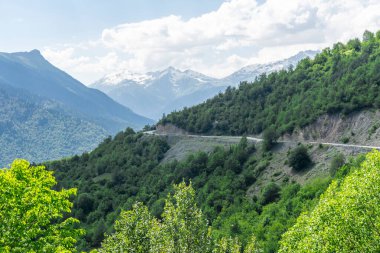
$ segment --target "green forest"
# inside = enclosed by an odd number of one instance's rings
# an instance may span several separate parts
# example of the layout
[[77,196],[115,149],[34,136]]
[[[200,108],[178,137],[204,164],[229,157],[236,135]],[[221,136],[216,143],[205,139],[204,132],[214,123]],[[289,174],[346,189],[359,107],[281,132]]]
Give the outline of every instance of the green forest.
[[[17,158],[8,168],[0,169],[0,252],[135,252],[198,253],[351,252],[379,252],[380,226],[380,150],[347,158],[340,154],[335,155],[329,166],[329,174],[313,177],[301,184],[289,176],[276,180],[270,180],[254,194],[249,194],[249,190],[266,171],[271,169],[269,165],[276,155],[276,138],[281,134],[311,124],[318,116],[328,113],[347,114],[357,110],[380,107],[379,87],[380,83],[380,33],[365,32],[362,41],[354,39],[345,44],[339,43],[317,55],[315,59],[304,59],[296,68],[262,76],[252,83],[241,83],[238,89],[232,88],[200,105],[170,114],[162,119],[159,124],[172,123],[190,132],[220,135],[243,135],[264,133],[264,142],[254,144],[243,136],[237,144],[226,147],[218,146],[209,152],[199,151],[188,155],[185,159],[164,161],[165,154],[171,149],[168,138],[136,132],[130,128],[106,139],[93,151],[57,161],[48,161],[41,164],[33,164]],[[302,175],[315,165],[309,146],[299,143],[287,151],[285,164],[291,168],[293,176]],[[322,144],[317,149],[325,151]]]
[[[208,219],[207,211],[198,201],[202,196],[203,186],[194,191],[197,176],[187,184],[183,178],[181,183],[171,185],[170,190],[163,198],[163,207],[158,217],[154,213],[154,208],[150,208],[139,201],[135,201],[131,208],[123,209],[114,223],[113,233],[108,233],[94,252],[176,252],[288,252],[335,252],[338,248],[340,252],[379,252],[378,237],[380,210],[377,204],[380,200],[378,194],[380,182],[380,151],[375,151],[352,160],[338,170],[334,178],[317,179],[303,186],[292,183],[285,183],[280,186],[268,185],[259,198],[251,201],[241,199],[233,202],[226,200],[222,211],[216,206],[217,217],[213,222]],[[74,215],[83,211],[70,202],[72,196],[78,194],[76,200],[80,198],[81,191],[73,188],[67,189],[57,189],[57,184],[52,171],[46,170],[44,166],[34,166],[23,160],[16,160],[9,169],[0,170],[0,193],[1,217],[9,222],[0,223],[2,235],[0,245],[2,252],[77,252],[76,243],[88,233],[87,225],[80,224],[80,219],[67,216],[72,207]],[[240,143],[233,151],[243,150]],[[228,175],[220,178],[228,181]]]
[[166,124],[171,123],[190,132],[223,135],[259,134],[270,127],[274,128],[280,134],[292,131],[297,128],[301,128],[311,123],[322,115],[340,113],[345,115],[358,110],[372,108],[380,108],[380,90],[379,86],[380,78],[380,31],[374,34],[366,30],[363,36],[363,40],[355,39],[350,40],[347,44],[337,43],[331,48],[326,48],[312,60],[308,58],[301,61],[295,68],[260,76],[254,83],[241,83],[238,88],[229,88],[224,92],[201,104],[178,112],[174,112],[161,119],[160,124]]

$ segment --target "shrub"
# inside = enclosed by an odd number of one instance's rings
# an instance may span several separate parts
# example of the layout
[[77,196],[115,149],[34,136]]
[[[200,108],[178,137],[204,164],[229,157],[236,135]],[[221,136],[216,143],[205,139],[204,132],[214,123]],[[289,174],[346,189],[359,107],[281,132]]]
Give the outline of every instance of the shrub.
[[339,153],[332,158],[330,165],[330,175],[333,176],[334,176],[337,170],[344,165],[345,161],[345,158],[343,154]]
[[292,150],[289,154],[288,161],[290,166],[296,171],[300,171],[304,170],[310,166],[312,161],[311,160],[310,156],[309,156],[307,148],[303,145],[299,145],[299,146]]
[[262,205],[265,205],[275,201],[279,198],[280,194],[279,195],[280,189],[280,187],[276,184],[272,182],[273,183],[268,184],[262,191],[261,201],[260,199],[260,201]]
[[270,151],[275,144],[278,137],[278,136],[276,132],[273,127],[271,127],[267,129],[263,132],[263,141],[262,146],[264,151]]

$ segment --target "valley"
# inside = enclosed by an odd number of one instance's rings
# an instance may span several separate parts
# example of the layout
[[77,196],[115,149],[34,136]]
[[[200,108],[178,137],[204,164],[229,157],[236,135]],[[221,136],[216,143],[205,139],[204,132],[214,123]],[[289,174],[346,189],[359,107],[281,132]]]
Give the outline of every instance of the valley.
[[206,1],[134,1],[59,3],[41,0],[32,5],[25,1],[4,4],[0,25],[5,34],[1,46],[17,52],[0,54],[0,193],[0,252],[9,253],[78,253],[115,253],[345,253],[380,252],[380,31],[372,32],[365,29],[379,29],[380,4],[375,1],[256,1],[236,0]]
[[53,159],[58,159],[89,151],[96,147],[104,138],[128,127],[132,127],[140,130],[144,125],[153,123],[153,121],[136,114],[129,109],[117,103],[100,91],[89,88],[54,66],[45,59],[37,49],[29,52],[7,53],[0,53],[0,143],[3,148],[0,158],[0,166],[5,166],[11,163],[16,157],[25,158],[33,162],[40,162]]

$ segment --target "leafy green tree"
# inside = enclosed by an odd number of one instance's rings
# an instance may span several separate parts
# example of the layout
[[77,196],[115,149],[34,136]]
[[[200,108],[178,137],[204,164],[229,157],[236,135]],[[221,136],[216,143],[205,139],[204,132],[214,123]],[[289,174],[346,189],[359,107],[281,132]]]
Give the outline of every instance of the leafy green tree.
[[267,205],[267,204],[277,200],[280,196],[280,192],[281,188],[275,183],[272,182],[268,184],[268,185],[264,187],[262,191],[262,195],[260,201],[262,205]]
[[307,147],[303,145],[299,145],[289,153],[288,161],[290,166],[296,171],[301,171],[307,168],[311,163],[312,162],[310,157],[308,153]]
[[278,137],[277,133],[273,127],[269,127],[268,129],[264,130],[263,135],[263,139],[262,146],[264,151],[270,151],[275,144]]
[[174,252],[182,253],[203,252],[208,252],[211,244],[211,240],[208,228],[208,222],[202,213],[202,211],[197,207],[195,199],[195,192],[191,185],[188,186],[183,182],[174,186],[175,190],[174,196],[169,195],[166,201],[163,215],[164,232],[169,235],[168,237],[174,249]]
[[321,253],[328,252],[380,252],[380,204],[380,151],[373,151],[366,156],[366,160],[341,181],[336,180],[332,182],[326,191],[321,197],[319,202],[315,209],[309,213],[303,213],[298,219],[295,225],[284,234],[281,243],[280,253],[291,252],[317,252]]
[[155,226],[157,221],[151,216],[146,206],[141,203],[135,203],[132,210],[121,213],[119,220],[116,221],[114,226],[116,233],[108,236],[102,244],[102,248],[98,250],[100,253],[107,252],[122,252],[145,253],[150,251],[150,231],[153,226]]
[[73,218],[64,219],[63,215],[70,212],[72,205],[69,199],[71,196],[76,194],[76,189],[72,189],[56,191],[51,188],[57,184],[51,172],[47,171],[44,166],[33,166],[24,160],[16,160],[11,164],[11,168],[0,169],[0,252],[75,252],[75,246],[78,237],[84,234],[82,230],[74,228],[75,223],[79,222]]
[[244,250],[244,253],[258,253],[262,252],[257,246],[257,241],[255,236],[253,235],[252,235],[249,241]]
[[374,33],[371,32],[367,30],[363,33],[363,40],[364,42],[373,40],[375,37]]
[[330,175],[333,176],[334,176],[337,170],[344,165],[345,161],[345,158],[343,154],[341,153],[337,153],[332,159],[330,165]]
[[[175,192],[173,196],[169,194],[167,198],[162,217],[162,221],[156,220],[148,211],[147,207],[140,203],[134,205],[132,210],[122,212],[120,218],[115,224],[115,233],[111,235],[107,236],[100,249],[94,252],[104,253],[113,252],[122,252],[141,253],[146,252],[155,253],[159,252],[172,253],[241,253],[242,247],[237,238],[223,237],[216,241],[211,237],[211,227],[208,226],[208,222],[196,204],[195,197],[195,192],[191,185],[187,185],[183,182],[174,186]],[[246,248],[246,253],[254,253],[256,249],[256,241],[253,235]]]
[[174,186],[176,193],[172,196],[169,194],[165,204],[162,223],[153,218],[146,207],[140,203],[135,204],[132,210],[128,211],[122,213],[119,220],[115,224],[115,233],[107,237],[99,251],[100,253],[107,252],[134,252],[138,253],[151,252],[185,253],[202,252],[210,252],[211,244],[211,239],[208,224],[200,209],[197,208],[195,200],[195,192],[191,185],[187,186],[184,182]]
[[237,238],[230,238],[232,237],[227,238],[223,237],[217,242],[212,252],[213,253],[240,253],[241,251],[241,245]]

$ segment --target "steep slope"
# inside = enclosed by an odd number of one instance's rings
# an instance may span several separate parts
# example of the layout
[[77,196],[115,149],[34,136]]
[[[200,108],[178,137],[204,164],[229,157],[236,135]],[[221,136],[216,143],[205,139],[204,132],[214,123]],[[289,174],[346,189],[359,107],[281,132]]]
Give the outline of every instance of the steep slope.
[[[179,160],[167,159],[172,149],[190,137],[185,136],[182,140],[168,141],[163,137],[142,135],[129,129],[113,138],[108,138],[92,152],[64,160],[47,163],[49,169],[54,170],[61,188],[78,187],[78,195],[74,201],[73,216],[77,217],[87,232],[80,249],[88,249],[99,246],[105,232],[112,233],[112,225],[121,210],[129,210],[136,201],[144,202],[155,216],[160,217],[166,195],[172,191],[172,184],[190,180],[197,193],[197,202],[210,222],[216,229],[214,236],[237,236],[245,243],[254,232],[264,252],[274,252],[282,233],[295,222],[296,218],[301,212],[310,209],[329,182],[330,162],[337,153],[349,154],[350,150],[345,151],[338,148],[321,147],[314,145],[308,149],[314,163],[313,167],[301,172],[294,172],[286,162],[289,149],[297,147],[297,142],[290,145],[279,145],[270,153],[262,152],[259,145],[254,145],[245,139],[222,142],[210,139],[204,144],[191,140],[192,153],[184,156]],[[322,179],[313,181],[316,177],[322,177]]]
[[141,74],[125,72],[110,74],[91,85],[91,86],[104,92],[120,103],[130,108],[134,111],[140,114],[151,118],[158,119],[165,113],[165,114],[201,103],[223,91],[229,86],[236,86],[243,81],[251,81],[262,74],[289,68],[291,66],[296,66],[300,60],[308,57],[313,58],[318,51],[304,51],[290,58],[267,64],[260,64],[248,66],[222,79],[213,78],[191,70],[181,71],[171,67],[162,71],[152,72]]
[[259,134],[264,130],[271,127],[279,133],[291,132],[295,129],[303,127],[313,122],[323,115],[335,113],[347,114],[365,108],[380,108],[380,77],[379,73],[380,63],[380,32],[375,35],[367,32],[364,42],[356,39],[350,41],[345,45],[341,43],[335,44],[333,48],[327,48],[313,59],[303,59],[294,70],[285,70],[262,76],[256,81],[252,83],[243,83],[237,88],[228,88],[224,94],[219,95],[203,104],[177,112],[171,114],[161,120],[162,124],[171,123],[190,132],[234,135],[251,134]]
[[1,148],[0,167],[5,166],[16,158],[25,158],[32,162],[40,162],[49,159],[56,159],[84,152],[92,149],[107,135],[107,131],[101,127],[74,114],[65,110],[61,105],[56,102],[32,95],[26,91],[2,84],[0,80],[0,144]]
[[1,82],[16,88],[24,89],[33,94],[59,102],[68,109],[78,113],[82,114],[84,118],[92,120],[103,127],[112,134],[128,126],[139,128],[146,124],[151,123],[151,121],[132,112],[132,111],[117,103],[100,91],[93,89],[87,87],[64,72],[56,68],[43,58],[38,50],[34,50],[30,52],[10,53],[0,53],[0,78]]

